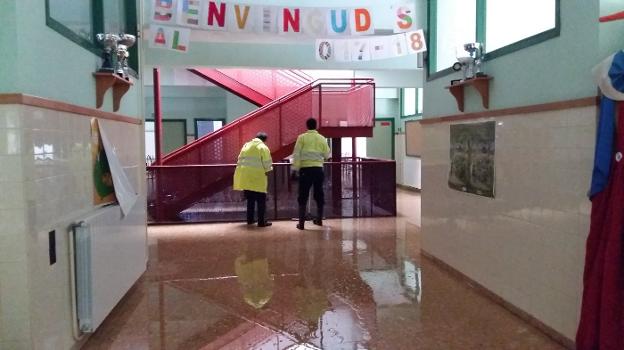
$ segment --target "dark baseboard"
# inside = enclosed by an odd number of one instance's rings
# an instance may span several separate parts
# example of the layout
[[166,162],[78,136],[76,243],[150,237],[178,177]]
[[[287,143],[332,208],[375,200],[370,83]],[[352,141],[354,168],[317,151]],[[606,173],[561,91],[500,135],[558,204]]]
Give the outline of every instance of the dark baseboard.
[[421,189],[420,189],[413,187],[400,184],[396,184],[396,187],[401,189],[413,192],[420,193],[421,193]]

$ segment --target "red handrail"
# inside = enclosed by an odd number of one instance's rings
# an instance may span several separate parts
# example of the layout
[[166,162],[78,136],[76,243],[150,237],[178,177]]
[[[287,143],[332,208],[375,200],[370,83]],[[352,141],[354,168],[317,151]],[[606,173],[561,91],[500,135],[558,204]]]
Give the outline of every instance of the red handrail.
[[201,138],[174,151],[164,157],[163,163],[181,154],[200,147],[205,141],[219,136],[240,124],[245,122],[257,116],[272,110],[287,102],[300,96],[304,93],[311,91],[317,87],[323,85],[348,85],[350,92],[365,85],[374,85],[373,79],[369,78],[350,78],[346,79],[338,78],[328,78],[326,79],[319,79],[290,93],[267,104],[228,124],[224,127],[218,130],[206,135]]

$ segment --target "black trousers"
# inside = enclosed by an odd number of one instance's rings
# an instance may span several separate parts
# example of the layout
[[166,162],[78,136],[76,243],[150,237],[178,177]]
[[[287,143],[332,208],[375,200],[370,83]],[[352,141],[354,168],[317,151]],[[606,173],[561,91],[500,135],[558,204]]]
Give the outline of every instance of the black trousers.
[[257,202],[258,214],[258,223],[264,223],[265,221],[266,204],[267,194],[265,193],[246,190],[244,192],[245,197],[247,200],[247,223],[254,223],[254,215],[256,204]]
[[299,172],[299,190],[298,194],[299,216],[300,222],[305,219],[306,209],[311,187],[313,190],[313,197],[317,206],[317,218],[321,220],[323,215],[324,197],[323,185],[324,179],[323,167],[309,167],[307,168],[301,168]]

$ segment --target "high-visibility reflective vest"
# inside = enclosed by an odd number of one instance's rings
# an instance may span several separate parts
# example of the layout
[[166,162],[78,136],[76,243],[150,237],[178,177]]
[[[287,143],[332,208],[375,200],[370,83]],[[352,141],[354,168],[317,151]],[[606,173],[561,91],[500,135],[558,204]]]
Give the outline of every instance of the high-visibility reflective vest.
[[258,138],[254,139],[246,143],[243,147],[239,155],[236,169],[234,175],[234,180],[233,189],[241,191],[244,190],[266,193],[268,184],[266,173],[272,170],[272,161],[269,148]]
[[293,153],[293,168],[296,169],[311,167],[322,167],[324,161],[330,156],[330,150],[325,137],[320,134],[315,130],[308,130],[307,132],[298,136]]

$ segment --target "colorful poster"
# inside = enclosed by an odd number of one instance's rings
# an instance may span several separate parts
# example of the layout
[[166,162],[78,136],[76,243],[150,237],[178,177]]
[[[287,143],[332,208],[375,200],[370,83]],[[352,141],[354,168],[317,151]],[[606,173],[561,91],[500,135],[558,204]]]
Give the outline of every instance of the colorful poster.
[[187,52],[189,47],[191,30],[186,28],[180,28],[157,25],[151,25],[150,30],[150,47],[155,48],[159,48],[172,50],[180,52]]
[[412,31],[415,29],[415,13],[416,15],[415,7],[415,3],[410,3],[400,4],[392,6],[392,10],[395,16],[394,23],[394,33],[402,33]]
[[93,193],[93,205],[102,205],[116,202],[114,185],[110,167],[102,139],[100,134],[98,122],[96,118],[91,118],[91,151],[92,157]]
[[451,166],[448,183],[450,188],[460,191],[488,197],[494,198],[495,194],[495,121],[481,123],[450,125],[450,162]]
[[178,11],[177,6],[177,0],[152,0],[153,9],[152,14],[152,18],[155,22],[160,23],[175,24],[175,15]]

